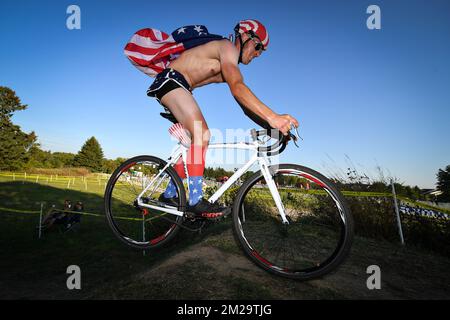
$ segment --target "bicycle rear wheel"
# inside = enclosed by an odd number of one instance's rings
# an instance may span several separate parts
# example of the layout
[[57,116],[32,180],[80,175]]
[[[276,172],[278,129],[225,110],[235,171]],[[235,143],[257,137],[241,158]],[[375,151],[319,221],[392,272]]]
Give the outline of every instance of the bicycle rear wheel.
[[172,167],[168,167],[164,172],[160,172],[167,164],[164,160],[150,156],[139,156],[127,160],[118,167],[111,176],[106,188],[104,198],[105,213],[109,224],[115,235],[123,242],[132,247],[142,249],[151,249],[161,246],[171,240],[180,229],[179,224],[183,221],[183,217],[175,215],[154,209],[148,209],[138,206],[136,199],[153,180],[152,186],[141,196],[144,203],[167,208],[167,204],[158,201],[159,196],[164,191],[170,180],[174,183],[178,197],[177,205],[170,208],[181,210],[186,206],[186,197],[184,187],[181,180]]
[[233,228],[235,237],[248,257],[260,267],[276,275],[299,280],[306,280],[322,276],[330,272],[340,264],[348,254],[351,246],[353,235],[353,219],[344,198],[331,181],[316,171],[302,166],[291,164],[282,164],[271,168],[289,224],[283,224],[281,217],[268,187],[260,171],[256,173],[244,182],[237,195],[233,205]]

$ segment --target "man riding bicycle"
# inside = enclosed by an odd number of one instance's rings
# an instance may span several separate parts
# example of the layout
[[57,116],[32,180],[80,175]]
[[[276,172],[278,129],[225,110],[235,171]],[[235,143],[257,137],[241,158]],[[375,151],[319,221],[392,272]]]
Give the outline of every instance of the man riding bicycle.
[[[175,30],[170,36],[153,29],[144,29],[137,32],[125,49],[126,54],[134,65],[150,76],[156,75],[155,81],[147,91],[148,95],[157,99],[191,135],[191,144],[187,156],[187,169],[189,176],[189,204],[187,211],[199,217],[217,217],[225,214],[228,209],[203,199],[202,184],[206,151],[210,138],[209,129],[201,111],[191,92],[195,88],[213,83],[227,83],[233,96],[251,118],[260,124],[265,123],[272,128],[279,130],[286,135],[293,125],[298,128],[298,121],[289,114],[277,114],[257,98],[245,84],[238,65],[240,63],[247,65],[255,58],[259,57],[269,44],[269,36],[265,27],[258,20],[242,20],[235,27],[234,43],[228,39],[214,35],[210,35],[204,26],[188,26]],[[178,201],[175,187],[171,181],[166,190],[160,197],[160,201],[176,205]],[[182,179],[186,177],[181,158],[174,168]],[[184,47],[174,41],[174,38],[181,37],[190,32],[194,37],[184,38]]]

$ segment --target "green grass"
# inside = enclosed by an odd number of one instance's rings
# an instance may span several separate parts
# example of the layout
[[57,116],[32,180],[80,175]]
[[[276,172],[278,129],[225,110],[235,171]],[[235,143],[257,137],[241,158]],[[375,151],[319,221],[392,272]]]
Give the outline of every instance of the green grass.
[[[84,216],[78,230],[66,233],[52,232],[45,234],[42,239],[37,239],[38,214],[5,212],[0,210],[0,299],[103,299],[107,298],[168,299],[323,299],[349,298],[370,299],[376,298],[398,299],[450,298],[450,291],[447,276],[450,265],[449,259],[412,246],[403,247],[395,243],[356,236],[350,258],[334,273],[322,279],[301,283],[273,276],[259,269],[246,259],[234,240],[231,231],[231,219],[210,226],[200,234],[183,231],[166,247],[145,253],[129,248],[116,239],[103,216],[98,217]],[[86,212],[103,214],[103,187],[86,191],[82,187],[67,189],[63,186],[14,181],[2,181],[0,185],[0,207],[29,210],[39,210],[41,202],[45,202],[47,209],[52,203],[61,208],[65,199],[84,202]],[[372,264],[380,265],[382,272],[382,291],[368,291],[364,284],[367,278],[366,267]],[[67,267],[73,264],[80,266],[82,273],[82,291],[70,291],[66,289]],[[196,254],[196,249],[208,253],[212,247],[219,254]],[[190,252],[188,258],[179,260],[185,252]]]
[[[150,267],[156,262],[175,253],[190,243],[185,234],[181,234],[171,247],[143,255],[142,251],[131,249],[117,240],[109,227],[104,216],[99,217],[83,216],[78,230],[60,234],[56,228],[51,232],[44,234],[42,239],[38,239],[36,227],[39,222],[39,214],[12,213],[0,210],[0,241],[2,248],[0,255],[1,264],[0,271],[2,275],[0,290],[0,298],[16,297],[21,298],[30,298],[38,296],[52,298],[83,297],[84,293],[108,282],[113,282],[129,277]],[[50,186],[31,183],[13,182],[0,183],[0,207],[34,210],[39,210],[42,201],[48,205],[55,204],[58,208],[62,208],[64,200],[81,201],[85,204],[85,211],[103,214],[103,197],[99,194],[57,188]],[[83,273],[83,292],[69,291],[65,288],[66,268],[72,264],[79,265]]]
[[[211,235],[204,241],[205,245],[209,245],[213,247],[217,248],[224,252],[226,252],[232,254],[242,254],[242,252],[235,240],[234,238],[230,237],[225,237],[221,234],[218,236],[211,236]],[[223,225],[228,224],[230,229],[231,227],[231,223],[230,218],[228,221],[223,223]]]
[[[103,210],[103,188],[93,189],[89,192],[82,191],[82,185],[79,190],[58,188],[53,185],[31,183],[20,181],[0,182],[0,207],[14,209],[39,211],[41,202],[45,203],[44,212],[53,205],[61,209],[65,199],[84,202],[85,212],[99,213],[100,217],[82,216],[78,230],[61,233],[56,228],[39,239],[36,227],[39,223],[39,214],[10,212],[0,210],[0,241],[2,249],[0,253],[0,272],[2,276],[0,282],[0,298],[78,298],[91,297],[97,288],[117,283],[130,278],[150,268],[155,264],[184,250],[183,249],[204,239],[206,234],[198,235],[182,230],[172,242],[166,247],[148,252],[144,255],[142,251],[131,248],[121,243],[113,234],[107,223]],[[82,291],[68,291],[65,284],[67,278],[66,269],[71,264],[79,265],[82,271]],[[208,233],[214,235],[229,227],[218,224],[210,227]]]

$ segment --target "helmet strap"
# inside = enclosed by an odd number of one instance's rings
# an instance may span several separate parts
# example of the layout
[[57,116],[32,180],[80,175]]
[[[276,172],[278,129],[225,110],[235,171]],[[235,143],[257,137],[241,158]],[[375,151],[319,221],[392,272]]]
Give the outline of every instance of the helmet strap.
[[257,35],[252,31],[246,32],[249,36],[249,38],[244,42],[243,43],[242,37],[240,31],[239,33],[240,27],[238,23],[234,28],[235,35],[235,39],[238,39],[239,37],[240,45],[240,50],[238,64],[241,63],[242,63],[242,58],[243,50],[246,44],[255,36],[257,37]]
[[248,42],[252,40],[252,37],[249,37],[244,43],[241,36],[241,34],[239,34],[235,37],[239,38],[240,44],[240,51],[238,63],[242,63],[242,58],[243,50],[245,46]]

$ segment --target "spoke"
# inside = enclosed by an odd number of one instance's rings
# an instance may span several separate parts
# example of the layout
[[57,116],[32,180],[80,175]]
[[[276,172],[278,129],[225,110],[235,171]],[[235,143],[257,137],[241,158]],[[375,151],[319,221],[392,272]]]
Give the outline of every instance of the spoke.
[[[289,248],[291,249],[291,253],[292,261],[293,261],[291,269],[293,269],[293,270],[297,268],[295,268],[297,260],[296,257],[296,253],[294,251],[294,247],[293,249],[290,245]],[[292,241],[287,241],[290,242]]]
[[[280,254],[280,250],[277,250],[276,252],[276,256],[274,258],[274,262],[279,261],[278,258]],[[278,239],[277,242],[277,244],[282,240]],[[277,245],[276,247],[278,247]]]
[[[150,242],[153,239],[162,239],[158,243],[163,240],[162,236],[167,236],[171,232],[179,228],[173,228],[174,221],[165,221],[170,219],[164,216],[168,214],[157,210],[148,210],[148,213],[135,207],[134,202],[137,196],[150,184],[150,188],[151,193],[146,192],[146,198],[150,201],[157,199],[157,192],[168,176],[166,172],[157,172],[162,174],[156,179],[151,180],[157,176],[153,174],[154,170],[152,164],[156,165],[159,163],[152,161],[138,161],[135,165],[140,167],[137,174],[127,179],[123,171],[118,178],[114,182],[111,193],[111,204],[109,214],[111,217],[113,229],[117,231],[116,235],[132,245],[141,244],[148,246],[153,246]],[[126,219],[136,217],[137,221]],[[140,223],[136,223],[140,218]]]
[[311,189],[307,192],[291,186],[282,187],[294,174],[290,174],[285,178],[277,175],[275,179],[289,224],[287,225],[282,224],[277,208],[268,188],[255,183],[246,194],[244,199],[246,216],[246,222],[243,226],[243,233],[251,246],[260,250],[259,254],[265,259],[282,268],[286,268],[292,272],[302,270],[313,270],[328,259],[339,245],[339,234],[342,230],[336,230],[335,220],[340,214],[335,202],[337,199],[331,199],[323,187],[318,185],[314,179],[310,180]]
[[286,260],[287,262],[286,257],[286,246],[284,245],[282,246],[283,250],[283,256],[284,260],[282,261],[284,261],[284,265],[286,265]]
[[[133,188],[134,193],[137,197],[139,194],[138,190],[137,192],[136,189],[133,182],[132,178],[130,177],[129,185]],[[131,188],[130,189],[131,191]]]
[[[152,191],[150,192],[149,197],[150,197],[154,194],[157,189],[161,184],[163,180],[164,179],[168,176],[165,172],[164,174],[160,174],[162,175],[157,179],[159,179]],[[153,183],[155,183],[154,181]]]

